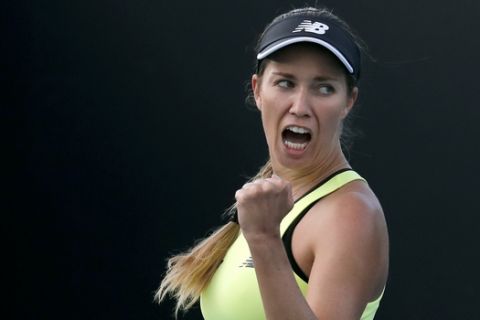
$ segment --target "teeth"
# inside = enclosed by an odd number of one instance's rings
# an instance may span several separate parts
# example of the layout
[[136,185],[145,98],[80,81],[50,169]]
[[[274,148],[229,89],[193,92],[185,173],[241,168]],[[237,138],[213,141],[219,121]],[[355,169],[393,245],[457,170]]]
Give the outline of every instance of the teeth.
[[307,143],[294,143],[287,140],[284,140],[284,143],[287,147],[298,150],[304,150],[307,145]]
[[304,134],[309,133],[309,130],[308,130],[304,128],[294,126],[290,126],[286,128],[286,129],[295,133]]

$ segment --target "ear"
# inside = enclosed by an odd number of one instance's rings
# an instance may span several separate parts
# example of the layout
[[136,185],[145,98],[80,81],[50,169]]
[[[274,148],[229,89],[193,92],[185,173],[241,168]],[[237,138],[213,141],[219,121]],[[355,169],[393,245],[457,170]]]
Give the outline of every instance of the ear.
[[356,101],[358,97],[358,91],[359,93],[358,87],[354,87],[348,98],[347,105],[342,112],[342,119],[344,119],[349,113],[355,104]]
[[260,80],[257,74],[254,74],[252,77],[251,81],[251,85],[255,101],[257,107],[261,112],[261,105],[260,86]]

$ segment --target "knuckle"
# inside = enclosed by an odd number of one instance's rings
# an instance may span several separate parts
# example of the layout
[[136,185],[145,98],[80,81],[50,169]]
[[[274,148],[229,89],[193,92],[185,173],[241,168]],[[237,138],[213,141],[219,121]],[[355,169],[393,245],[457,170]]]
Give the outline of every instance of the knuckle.
[[264,185],[263,183],[262,186],[262,190],[267,191],[269,191],[273,189],[273,184],[269,181],[265,181]]
[[239,202],[241,202],[243,200],[244,194],[243,190],[237,190],[235,194],[235,199]]

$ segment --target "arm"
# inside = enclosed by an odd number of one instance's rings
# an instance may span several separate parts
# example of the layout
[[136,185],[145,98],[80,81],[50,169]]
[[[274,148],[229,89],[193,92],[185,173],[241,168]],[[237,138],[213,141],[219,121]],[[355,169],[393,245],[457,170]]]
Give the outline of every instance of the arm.
[[[301,236],[302,245],[307,245],[312,252],[314,257],[309,277],[309,289],[307,299],[303,297],[296,283],[280,237],[279,226],[281,219],[289,210],[287,201],[282,204],[282,196],[269,194],[282,194],[284,187],[280,179],[265,183],[260,182],[249,186],[242,192],[236,193],[239,204],[239,221],[252,254],[267,319],[359,319],[366,303],[374,297],[374,292],[377,288],[380,261],[382,257],[379,244],[382,227],[377,221],[379,214],[376,206],[371,206],[365,196],[351,193],[337,198],[327,208],[323,207],[321,216],[312,208],[310,214],[316,218],[309,224]],[[288,198],[289,190],[283,192]]]

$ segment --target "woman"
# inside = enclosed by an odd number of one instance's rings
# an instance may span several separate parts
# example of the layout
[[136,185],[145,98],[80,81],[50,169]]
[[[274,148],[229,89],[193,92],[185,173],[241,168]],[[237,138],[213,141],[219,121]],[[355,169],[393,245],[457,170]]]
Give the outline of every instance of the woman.
[[265,30],[259,40],[256,71],[251,80],[254,99],[261,116],[270,156],[270,160],[253,179],[236,192],[236,203],[232,210],[234,219],[186,253],[169,259],[168,269],[156,296],[160,302],[167,292],[177,297],[177,309],[187,309],[200,298],[202,312],[206,320],[307,319],[373,319],[385,287],[388,269],[388,239],[386,223],[380,204],[366,182],[351,169],[342,151],[340,140],[344,122],[353,107],[358,95],[356,84],[360,74],[360,47],[346,24],[327,10],[312,8],[292,10],[276,18]]

